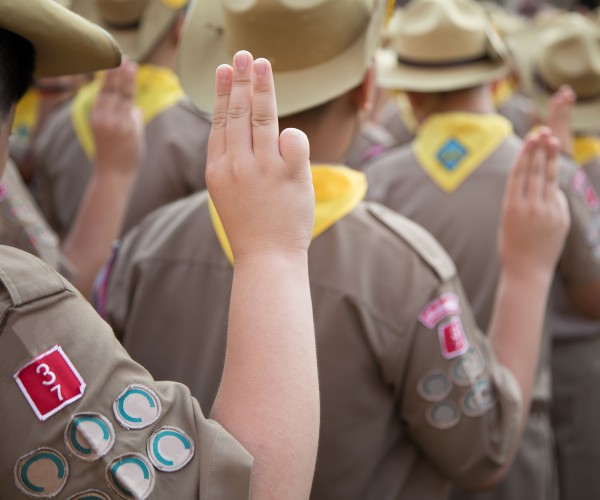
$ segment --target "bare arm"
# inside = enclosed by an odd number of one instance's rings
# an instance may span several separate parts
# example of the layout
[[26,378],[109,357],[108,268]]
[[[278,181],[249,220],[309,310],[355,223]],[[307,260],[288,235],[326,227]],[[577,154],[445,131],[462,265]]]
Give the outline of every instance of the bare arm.
[[[541,343],[542,331],[548,295],[555,268],[569,225],[569,214],[566,200],[559,188],[556,162],[560,146],[558,140],[551,136],[548,129],[543,129],[538,136],[529,136],[508,181],[504,203],[500,247],[502,266],[501,278],[497,290],[494,312],[489,332],[489,336],[498,360],[514,374],[521,390],[522,398],[521,432],[528,416]],[[487,486],[499,481],[508,470],[512,461],[508,460],[507,464]]]
[[135,87],[136,65],[125,60],[120,68],[107,72],[100,92],[93,109],[91,119],[97,150],[93,172],[76,217],[73,227],[64,242],[63,250],[67,258],[73,263],[75,270],[74,283],[84,296],[89,298],[94,278],[110,252],[112,242],[117,237],[128,200],[142,156],[143,146],[143,127],[140,114],[133,106]]
[[222,66],[216,71],[217,97],[210,138],[207,171],[207,185],[228,236],[235,260],[226,355],[223,376],[211,416],[231,432],[254,457],[251,487],[253,499],[305,499],[309,496],[316,456],[319,421],[319,401],[314,330],[307,267],[307,251],[312,232],[314,199],[309,162],[309,150],[306,136],[298,130],[286,130],[279,136],[274,89],[270,64],[262,58],[253,63],[250,53],[242,52],[235,55],[234,68]]

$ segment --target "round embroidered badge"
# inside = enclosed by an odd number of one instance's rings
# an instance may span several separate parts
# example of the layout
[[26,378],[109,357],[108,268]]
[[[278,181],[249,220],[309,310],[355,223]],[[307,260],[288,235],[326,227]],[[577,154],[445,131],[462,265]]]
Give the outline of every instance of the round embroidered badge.
[[65,443],[68,450],[72,455],[81,460],[90,462],[95,461],[106,455],[113,447],[115,440],[115,435],[113,426],[107,418],[97,413],[81,413],[73,415],[65,431]]
[[58,494],[63,488],[67,481],[69,470],[66,458],[62,454],[55,450],[50,448],[40,448],[20,458],[16,463],[14,472],[16,485],[20,491],[31,497],[42,498],[51,498]]
[[147,445],[147,453],[152,463],[158,470],[166,472],[174,472],[179,470],[189,463],[194,454],[195,448],[192,439],[182,430],[175,427],[164,426],[153,433],[149,439]]
[[151,493],[154,487],[155,479],[155,475],[152,467],[143,455],[136,453],[130,453],[118,457],[109,464],[106,470],[106,478],[110,487],[120,498],[142,500],[146,499]]
[[418,386],[418,391],[422,398],[431,402],[442,401],[451,391],[452,385],[447,377],[441,371],[436,371],[424,376]]
[[450,376],[454,383],[460,386],[469,386],[474,384],[477,379],[484,371],[484,363],[481,354],[476,350],[471,348],[465,354],[454,361],[449,370]]
[[129,430],[134,429],[142,429],[154,423],[159,417],[161,413],[161,405],[158,396],[149,388],[141,385],[133,384],[127,387],[116,399],[113,404],[113,411],[116,419],[123,427]]
[[463,413],[468,416],[474,417],[482,415],[494,406],[496,402],[495,393],[494,389],[489,379],[484,379],[477,382],[464,398],[462,404]]
[[98,490],[87,490],[70,497],[68,500],[112,500],[109,496],[103,492]]
[[440,429],[448,429],[456,425],[460,419],[460,413],[456,405],[450,401],[446,400],[437,403],[428,409],[426,415],[427,420],[432,427]]

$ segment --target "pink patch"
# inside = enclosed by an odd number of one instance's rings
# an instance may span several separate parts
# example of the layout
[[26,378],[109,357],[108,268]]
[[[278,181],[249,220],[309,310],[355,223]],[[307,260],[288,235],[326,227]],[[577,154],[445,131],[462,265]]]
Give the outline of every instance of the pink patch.
[[586,204],[589,209],[594,211],[597,210],[600,204],[598,196],[595,190],[592,185],[588,185],[585,190],[584,194],[584,198],[586,202]]
[[452,359],[466,353],[470,347],[461,322],[459,318],[454,318],[449,321],[444,323],[438,328],[438,332],[443,356],[446,359]]
[[431,302],[423,309],[419,315],[419,321],[426,326],[431,329],[443,318],[451,315],[460,314],[461,312],[459,296],[451,293],[445,293]]
[[43,421],[83,396],[86,385],[82,378],[61,347],[57,345],[48,351],[38,356],[28,363],[13,376],[15,380],[38,418]]
[[582,168],[578,169],[573,178],[571,186],[571,190],[585,201],[587,208],[591,211],[597,210],[600,206],[600,200],[593,186],[585,172]]
[[2,182],[0,182],[0,201],[1,201],[5,200],[8,196],[9,192],[7,185]]

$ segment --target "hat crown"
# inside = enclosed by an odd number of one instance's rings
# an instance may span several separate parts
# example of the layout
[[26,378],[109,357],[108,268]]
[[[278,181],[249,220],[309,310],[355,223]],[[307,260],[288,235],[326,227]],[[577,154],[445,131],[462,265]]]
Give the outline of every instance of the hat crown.
[[541,38],[542,49],[538,63],[537,71],[545,84],[552,88],[558,88],[564,84],[570,85],[579,98],[592,98],[600,95],[600,30],[581,24],[567,26],[561,25],[547,31]]
[[108,24],[116,28],[133,26],[139,23],[149,0],[95,0],[98,11],[103,20]]
[[483,8],[474,2],[466,0],[415,0],[406,6],[395,26],[396,31],[393,36],[392,45],[400,58],[411,61],[428,63],[460,61],[485,56],[488,50],[488,42],[491,26]]
[[258,57],[265,57],[270,60],[275,71],[286,71],[297,70],[323,63],[341,53],[355,42],[358,37],[367,29],[377,0],[221,0],[225,22],[225,31],[229,50],[232,54],[241,49],[248,50]]

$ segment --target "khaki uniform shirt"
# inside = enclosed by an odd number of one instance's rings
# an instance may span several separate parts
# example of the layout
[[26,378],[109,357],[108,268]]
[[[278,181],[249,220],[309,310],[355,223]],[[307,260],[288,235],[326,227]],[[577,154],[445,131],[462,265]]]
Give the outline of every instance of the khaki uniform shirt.
[[345,164],[350,167],[359,170],[363,170],[364,166],[383,154],[396,145],[396,139],[381,125],[371,122],[366,122],[361,128],[350,148],[346,156]]
[[[470,176],[453,194],[445,193],[434,184],[420,166],[410,146],[400,148],[374,162],[366,171],[369,182],[368,198],[380,202],[425,227],[435,236],[456,263],[459,275],[472,305],[478,325],[487,330],[490,322],[500,270],[497,241],[505,183],[510,169],[520,150],[522,143],[516,136],[509,136]],[[575,283],[590,281],[600,277],[600,263],[586,243],[586,232],[592,223],[592,214],[581,196],[572,189],[576,168],[564,162],[560,166],[561,182],[569,203],[572,224],[559,264],[559,273],[565,281]],[[544,335],[545,342],[540,362],[540,369],[533,399],[546,402],[550,397],[549,352],[549,335]]]
[[[477,329],[451,261],[430,235],[409,221],[376,204],[361,203],[313,240],[308,255],[319,364],[322,420],[316,471],[311,498],[353,500],[445,499],[450,479],[467,486],[490,476],[514,449],[521,401],[514,377],[497,362],[487,341]],[[233,270],[220,245],[212,225],[205,192],[172,204],[150,215],[124,239],[108,282],[108,297],[103,309],[126,349],[156,376],[187,382],[205,409],[212,405],[221,375],[226,339],[227,314]]]
[[156,382],[145,369],[130,359],[107,325],[69,283],[39,260],[16,249],[0,246],[0,441],[2,448],[0,455],[0,497],[4,499],[46,498],[77,499],[88,498],[193,499],[248,499],[252,458],[219,424],[204,418],[199,406],[186,387],[172,382]]
[[522,138],[532,129],[536,122],[536,116],[535,107],[531,99],[521,94],[516,93],[498,107],[498,113],[505,117],[512,123],[515,134]]
[[[155,117],[146,127],[146,147],[144,160],[132,192],[123,223],[123,231],[128,230],[154,209],[206,187],[204,176],[206,157],[206,149],[210,125],[209,119],[195,109],[189,101],[183,100]],[[70,105],[67,105],[53,115],[35,145],[34,156],[38,178],[34,193],[42,211],[61,239],[65,237],[73,223],[92,171],[92,165],[77,139],[72,122]]]
[[0,244],[15,247],[35,255],[46,262],[53,268],[65,273],[69,267],[61,252],[58,238],[49,227],[41,215],[29,191],[23,182],[15,165],[9,160],[6,165],[0,185]]

